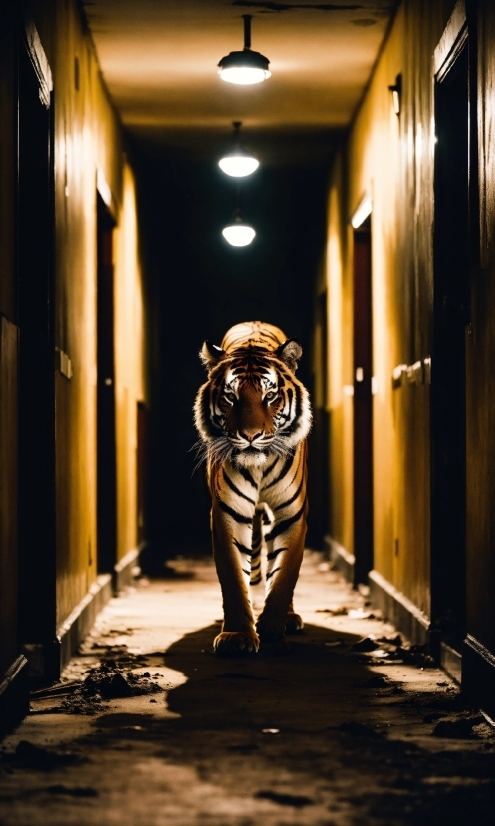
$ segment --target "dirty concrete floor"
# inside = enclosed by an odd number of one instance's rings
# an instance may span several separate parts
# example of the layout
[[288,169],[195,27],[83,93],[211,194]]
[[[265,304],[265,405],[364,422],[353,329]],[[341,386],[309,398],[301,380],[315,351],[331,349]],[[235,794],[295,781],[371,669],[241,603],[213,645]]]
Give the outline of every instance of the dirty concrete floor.
[[[219,589],[211,560],[177,560],[174,579],[150,581],[143,578],[105,608],[88,640],[66,670],[60,685],[32,697],[32,714],[3,742],[0,766],[0,823],[4,826],[108,826],[188,826],[192,824],[219,826],[403,826],[482,826],[495,823],[495,731],[478,711],[465,705],[456,685],[418,653],[399,646],[394,629],[370,614],[365,597],[352,591],[317,553],[307,552],[294,604],[307,623],[303,634],[293,638],[288,653],[227,660],[213,656],[211,645],[222,612]],[[118,698],[81,697],[81,681],[103,662],[109,675],[127,676],[148,691],[157,683],[162,691]]]

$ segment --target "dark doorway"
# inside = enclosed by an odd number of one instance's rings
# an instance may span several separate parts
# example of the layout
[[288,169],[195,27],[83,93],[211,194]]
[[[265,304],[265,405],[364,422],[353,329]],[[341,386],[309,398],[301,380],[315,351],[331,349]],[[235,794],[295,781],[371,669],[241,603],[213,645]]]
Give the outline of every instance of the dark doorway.
[[354,299],[354,420],[353,427],[354,449],[354,553],[355,559],[354,584],[366,583],[369,571],[373,568],[373,466],[372,387],[372,276],[371,253],[371,222],[369,217],[354,233],[354,268],[353,277]]
[[137,402],[137,528],[138,546],[142,549],[147,539],[148,492],[149,478],[149,458],[148,454],[149,434],[149,412],[144,402]]
[[308,496],[310,507],[307,541],[310,547],[318,548],[323,546],[325,536],[328,534],[330,525],[329,504],[329,450],[330,416],[327,408],[328,398],[328,346],[327,291],[317,295],[315,310],[315,328],[313,340],[313,358],[314,370],[311,391],[313,407],[313,424],[309,439],[308,464]]
[[113,238],[114,220],[99,194],[97,198],[97,553],[99,573],[112,573],[117,560],[116,473],[115,371],[114,358],[114,287]]
[[58,672],[56,634],[55,444],[54,339],[53,226],[52,105],[49,80],[41,73],[40,62],[29,50],[25,38],[20,37],[18,51],[18,202],[17,214],[18,318],[20,330],[19,373],[19,584],[21,641],[33,651],[31,664],[36,676],[56,676]]
[[464,636],[465,610],[466,461],[465,418],[465,328],[468,320],[469,258],[469,53],[467,40],[456,56],[437,76],[435,87],[436,148],[435,152],[434,277],[432,372],[431,397],[432,474],[431,544],[432,552],[432,619],[442,638],[457,648]]

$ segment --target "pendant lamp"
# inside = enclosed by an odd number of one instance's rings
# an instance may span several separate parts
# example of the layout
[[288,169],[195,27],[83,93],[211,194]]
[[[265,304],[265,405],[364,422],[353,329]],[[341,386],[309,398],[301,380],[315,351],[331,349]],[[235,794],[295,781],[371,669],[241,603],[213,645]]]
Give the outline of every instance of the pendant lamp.
[[225,227],[222,231],[222,235],[229,244],[236,247],[248,246],[253,240],[256,234],[255,229],[245,222],[242,213],[238,207],[234,212],[232,217],[231,224]]
[[259,83],[270,77],[271,73],[269,70],[269,60],[264,56],[258,52],[251,50],[251,23],[252,15],[242,15],[244,22],[244,47],[243,51],[233,51],[219,61],[219,74],[222,80],[232,83],[242,85],[249,85]]
[[234,132],[234,146],[233,150],[219,161],[219,166],[224,173],[232,177],[244,177],[253,173],[259,167],[259,161],[242,147],[240,143],[240,132],[241,122],[237,121],[233,122]]

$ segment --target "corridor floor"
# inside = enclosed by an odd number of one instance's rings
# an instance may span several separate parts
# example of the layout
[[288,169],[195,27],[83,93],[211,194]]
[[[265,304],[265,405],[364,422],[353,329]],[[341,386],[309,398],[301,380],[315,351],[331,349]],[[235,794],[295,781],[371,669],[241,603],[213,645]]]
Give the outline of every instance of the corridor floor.
[[[465,705],[455,684],[417,651],[399,643],[394,629],[372,614],[363,595],[353,592],[317,553],[307,552],[294,604],[307,623],[303,634],[292,638],[288,652],[279,656],[269,651],[252,658],[227,660],[213,656],[211,646],[222,610],[219,589],[211,560],[177,560],[174,565],[177,576],[163,580],[138,579],[135,586],[110,602],[59,685],[33,695],[31,715],[3,742],[0,765],[0,823],[4,826],[182,826],[210,824],[214,826],[403,826],[483,826],[495,822],[495,732],[483,715]],[[148,692],[136,696],[108,698],[103,687],[120,681]],[[83,694],[92,668],[93,681],[102,686],[101,696]]]

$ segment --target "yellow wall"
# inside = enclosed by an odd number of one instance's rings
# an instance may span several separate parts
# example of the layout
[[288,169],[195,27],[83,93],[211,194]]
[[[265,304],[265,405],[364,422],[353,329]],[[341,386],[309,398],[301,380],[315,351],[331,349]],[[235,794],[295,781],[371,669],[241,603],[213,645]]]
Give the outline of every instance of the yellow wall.
[[352,399],[345,391],[345,386],[352,384],[352,288],[348,279],[353,277],[347,262],[349,247],[345,217],[344,166],[341,154],[335,164],[329,193],[327,256],[328,339],[329,357],[328,406],[330,413],[330,488],[331,494],[330,523],[333,538],[349,552],[353,553],[352,487],[353,481]]
[[[98,168],[111,192],[111,209],[117,222],[114,247],[117,469],[118,483],[118,559],[136,547],[136,404],[144,398],[143,314],[134,181],[131,168],[124,158],[121,128],[104,87],[93,46],[85,31],[76,2],[39,3],[32,11],[53,75],[55,105],[56,343],[72,360],[73,375],[70,380],[57,371],[56,380],[57,623],[62,623],[85,595],[97,575],[96,511],[96,320],[97,280],[96,218],[97,174]],[[75,81],[75,59],[79,60],[79,90]]]
[[[396,223],[398,210],[399,158],[400,145],[398,119],[392,108],[388,87],[402,69],[403,12],[399,12],[395,25],[351,134],[347,160],[349,173],[348,190],[349,218],[355,211],[365,192],[370,193],[373,201],[372,224],[373,368],[377,390],[373,399],[374,439],[374,544],[375,568],[390,581],[395,582],[392,550],[399,528],[396,511],[399,479],[394,478],[394,443],[397,439],[397,400],[392,398],[391,377],[394,366],[401,362],[401,341],[394,311],[396,269],[395,265],[397,236]],[[349,303],[352,303],[352,271],[348,274]],[[352,267],[352,232],[349,238],[351,248],[347,263],[350,271]],[[352,417],[351,404],[348,405],[348,418]],[[349,317],[348,326],[352,337],[352,328]]]
[[137,546],[137,402],[148,398],[145,380],[145,319],[137,221],[135,180],[131,167],[126,163],[123,170],[122,207],[119,224],[115,232],[114,256],[115,270],[115,369],[117,450],[117,555],[119,560]]
[[[432,283],[433,131],[431,60],[453,3],[428,4],[422,0],[410,0],[401,5],[341,155],[335,163],[329,195],[327,266],[330,379],[328,404],[331,414],[331,537],[353,554],[352,397],[345,395],[344,386],[353,383],[352,323],[353,307],[352,274],[353,261],[351,217],[366,192],[372,196],[373,372],[377,383],[373,400],[374,436],[374,568],[428,615],[430,608],[429,509],[429,389],[426,383],[405,384],[392,390],[392,371],[398,364],[411,364],[429,357]],[[389,87],[401,73],[403,86],[400,119],[394,113]]]

